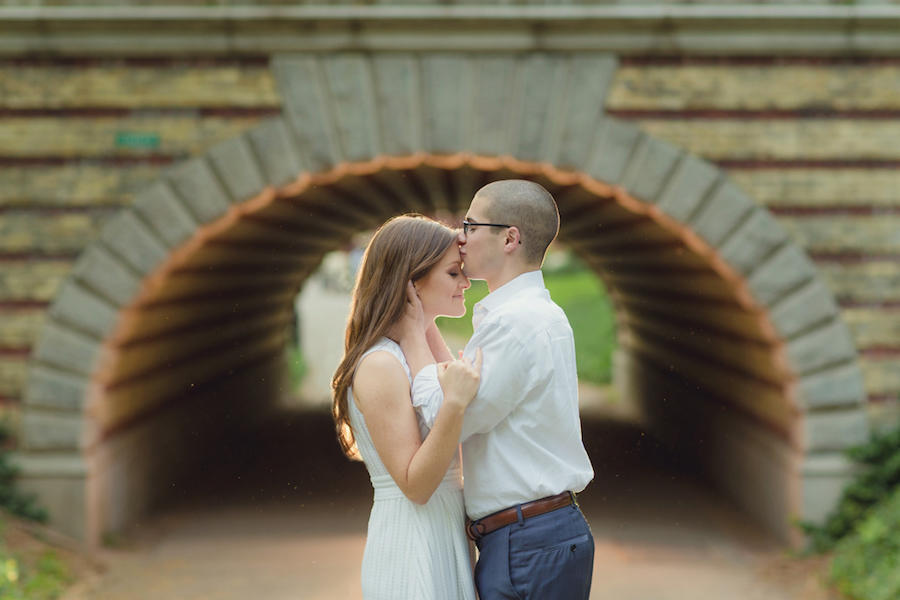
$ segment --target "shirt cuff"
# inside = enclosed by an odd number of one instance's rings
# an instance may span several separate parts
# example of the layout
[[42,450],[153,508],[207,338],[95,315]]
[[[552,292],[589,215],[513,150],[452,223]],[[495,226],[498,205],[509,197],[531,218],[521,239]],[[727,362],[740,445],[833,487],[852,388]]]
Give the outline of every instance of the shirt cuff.
[[421,369],[414,378],[411,392],[412,398],[412,405],[426,425],[431,429],[443,401],[443,392],[437,376],[437,364],[430,364]]

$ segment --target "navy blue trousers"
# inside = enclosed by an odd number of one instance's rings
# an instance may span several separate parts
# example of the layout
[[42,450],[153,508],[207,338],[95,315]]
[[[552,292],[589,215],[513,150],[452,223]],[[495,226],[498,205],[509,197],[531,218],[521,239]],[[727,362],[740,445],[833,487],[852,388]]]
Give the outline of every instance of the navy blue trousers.
[[503,527],[484,536],[475,542],[480,552],[475,569],[475,578],[480,600],[588,600],[591,582],[594,552],[594,541],[587,523],[579,508],[575,504],[528,519],[519,518],[519,522]]

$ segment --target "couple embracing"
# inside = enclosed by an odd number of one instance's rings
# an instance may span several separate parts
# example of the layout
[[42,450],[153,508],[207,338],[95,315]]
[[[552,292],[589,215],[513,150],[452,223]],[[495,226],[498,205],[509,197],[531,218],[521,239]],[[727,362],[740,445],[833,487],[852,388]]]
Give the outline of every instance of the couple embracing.
[[[573,334],[564,312],[549,298],[540,269],[546,250],[559,231],[559,213],[551,194],[534,182],[506,179],[486,185],[475,194],[459,232],[419,215],[407,215],[387,221],[370,240],[357,279],[346,333],[344,357],[334,376],[334,417],[343,451],[364,460],[375,491],[362,567],[362,589],[365,600],[475,600],[505,599],[576,600],[589,597],[594,548],[592,534],[574,498],[593,478],[593,471],[581,440]],[[453,357],[434,323],[437,316],[461,317],[465,312],[463,293],[471,278],[486,280],[490,293],[473,309],[474,334],[458,359]],[[473,577],[467,534],[479,550]]]

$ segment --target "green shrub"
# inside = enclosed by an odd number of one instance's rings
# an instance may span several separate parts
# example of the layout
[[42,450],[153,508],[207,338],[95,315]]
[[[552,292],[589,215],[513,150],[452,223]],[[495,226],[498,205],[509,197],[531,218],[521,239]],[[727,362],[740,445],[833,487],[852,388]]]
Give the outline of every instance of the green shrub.
[[7,549],[0,547],[0,600],[54,600],[60,597],[71,580],[70,572],[63,562],[51,551],[46,551],[31,565],[10,554]]
[[896,488],[890,497],[875,508],[857,525],[852,533],[844,538],[836,547],[831,569],[831,579],[841,592],[856,600],[897,600],[900,596],[900,488]]
[[46,510],[37,505],[34,496],[22,493],[15,484],[19,471],[12,463],[10,459],[11,434],[8,425],[0,423],[0,505],[11,513],[25,518],[42,522],[47,520]]
[[900,427],[890,432],[874,436],[867,444],[848,450],[848,456],[862,465],[862,471],[845,489],[838,504],[822,525],[802,523],[801,527],[809,537],[811,550],[815,552],[824,552],[834,547],[836,543],[846,536],[866,517],[873,506],[889,497],[900,485]]

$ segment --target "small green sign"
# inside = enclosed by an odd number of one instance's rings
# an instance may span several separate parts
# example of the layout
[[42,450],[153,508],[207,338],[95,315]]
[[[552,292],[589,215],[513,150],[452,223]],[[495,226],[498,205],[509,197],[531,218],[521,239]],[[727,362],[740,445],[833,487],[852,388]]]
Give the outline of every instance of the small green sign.
[[160,134],[149,132],[120,131],[116,132],[115,143],[116,147],[120,148],[143,149],[155,149],[159,147],[160,143]]

